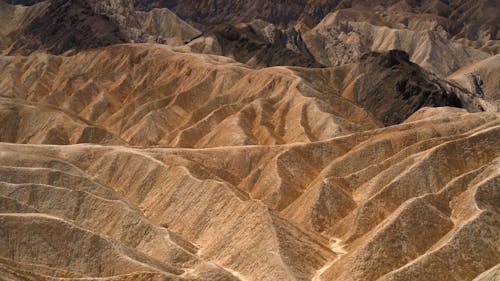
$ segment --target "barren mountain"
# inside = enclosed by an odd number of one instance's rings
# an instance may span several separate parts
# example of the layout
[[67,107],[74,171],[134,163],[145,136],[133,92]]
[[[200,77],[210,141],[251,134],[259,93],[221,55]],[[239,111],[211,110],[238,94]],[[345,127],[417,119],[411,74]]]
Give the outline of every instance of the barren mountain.
[[176,45],[183,44],[201,33],[180,19],[166,8],[153,10],[148,12],[135,11],[131,0],[108,0],[104,1],[84,0],[50,0],[30,7],[14,6],[0,2],[3,12],[10,15],[5,19],[5,25],[9,28],[2,33],[8,43],[4,46],[9,54],[17,52],[28,53],[39,50],[45,50],[52,53],[58,54],[70,51],[77,51],[126,42],[152,42]]
[[[298,53],[293,43],[287,46],[291,50],[307,57],[313,54],[316,61],[323,65],[338,65],[354,61],[366,51],[387,51],[391,49],[400,49],[409,52],[413,61],[442,75],[448,75],[460,68],[476,61],[487,58],[491,54],[497,54],[500,49],[499,19],[498,14],[500,7],[497,1],[367,1],[245,1],[173,1],[135,0],[136,8],[146,10],[156,7],[168,7],[178,14],[184,19],[202,30],[211,30],[217,25],[230,23],[234,25],[243,23],[247,25],[257,19],[273,24],[277,30],[283,31],[292,29],[298,33],[300,39],[305,38],[303,46]],[[211,38],[197,41],[195,51],[216,54],[230,55],[242,62],[252,55],[220,51],[224,45],[219,38]],[[274,46],[265,50],[273,63],[266,65],[304,65],[303,61],[297,64],[297,59],[291,59],[288,64],[284,57],[297,57],[297,55],[282,49],[277,53]],[[248,50],[247,44],[238,43],[239,49]],[[253,59],[250,64],[263,64],[259,59]]]
[[210,1],[204,0],[200,1],[186,0],[134,0],[136,6],[140,9],[147,10],[156,7],[168,7],[182,18],[200,26],[215,25],[226,23],[230,23],[234,24],[248,22],[258,19],[277,24],[287,24],[295,22],[300,18],[306,16],[315,20],[320,19],[336,6],[338,1],[308,0],[293,0],[289,1],[281,0],[260,0],[254,1],[242,0],[232,1],[228,0]]
[[[325,83],[317,85],[305,82],[294,73],[301,70],[280,67],[255,70],[227,58],[222,57],[173,52],[169,47],[161,45],[121,45],[79,53],[70,57],[39,54],[24,57],[18,56],[5,58],[0,65],[1,76],[0,87],[3,95],[11,99],[22,99],[36,105],[48,104],[59,109],[60,113],[68,112],[90,122],[133,145],[147,145],[158,144],[185,147],[282,143],[323,139],[379,126],[366,110],[331,92],[331,86]],[[20,140],[29,140],[32,131],[19,125],[7,127]],[[29,115],[6,112],[4,116],[16,120]],[[25,69],[24,74],[10,72],[20,68]],[[53,122],[47,122],[52,126],[58,126]]]
[[310,26],[322,20],[328,13],[336,11],[347,11],[361,16],[360,21],[368,22],[414,29],[428,28],[432,26],[438,27],[452,37],[473,40],[500,40],[500,34],[499,1],[489,0],[458,0],[446,1],[424,0],[417,1],[395,0],[388,1],[348,0],[332,0],[328,1],[314,0],[301,0],[285,1],[281,0],[265,1],[250,1],[246,0],[230,1],[212,1],[204,0],[200,1],[172,0],[134,0],[135,4],[139,9],[146,10],[159,7],[168,7],[184,19],[200,25],[209,25],[225,23],[240,23],[260,19],[276,24],[290,24],[298,21]]
[[[323,19],[330,12],[339,12],[355,21],[367,22],[378,25],[415,30],[438,30],[447,37],[485,43],[491,40],[500,40],[500,20],[499,16],[500,2],[493,0],[463,0],[441,1],[430,0],[410,1],[402,0],[380,1],[354,0],[331,0],[327,1],[317,0],[301,0],[285,1],[281,0],[265,1],[250,1],[246,0],[230,1],[221,1],[159,0],[132,0],[135,7],[139,10],[147,11],[157,8],[167,8],[172,10],[182,18],[191,22],[201,28],[208,26],[228,23],[235,24],[249,22],[258,19],[277,24],[293,24],[298,22],[308,27],[312,27]],[[50,0],[3,0],[8,3],[15,4],[29,5]]]
[[85,280],[130,281],[202,280],[213,281],[413,281],[497,281],[500,271],[500,171],[499,55],[493,55],[497,14],[489,13],[496,1],[301,1],[54,0],[42,1],[0,1],[0,267],[0,281],[81,281]]
[[[368,3],[359,3],[308,1],[298,1],[286,4],[279,1],[268,3],[238,1],[234,3],[202,3],[197,2],[110,0],[103,1],[85,0],[49,0],[30,7],[16,6],[1,3],[4,16],[1,48],[12,54],[20,52],[25,54],[41,49],[57,54],[88,49],[120,43],[146,42],[179,45],[190,43],[186,47],[189,51],[228,56],[254,67],[283,65],[317,67],[322,66],[336,66],[355,61],[365,52],[400,49],[409,53],[412,61],[441,75],[447,75],[471,63],[487,58],[491,52],[496,52],[499,45],[494,36],[480,35],[481,39],[465,37],[452,37],[453,32],[441,20],[433,21],[430,10],[422,8],[394,3],[390,5],[374,6]],[[203,34],[171,12],[168,8],[174,9],[185,19],[204,30]],[[486,12],[496,8],[484,3]],[[200,5],[199,9],[188,8],[195,4]],[[445,9],[451,12],[461,7]],[[455,22],[446,18],[446,23]],[[242,15],[235,11],[246,11]],[[195,15],[188,11],[198,11]],[[491,32],[495,28],[488,25]],[[407,17],[401,18],[401,12]]]
[[474,62],[487,58],[489,54],[448,40],[434,31],[415,31],[404,29],[394,29],[381,26],[377,26],[364,22],[345,22],[338,13],[332,13],[313,29],[304,35],[304,40],[317,61],[326,65],[339,65],[354,61],[367,51],[387,51],[393,49],[399,49],[408,53],[412,61],[440,75],[448,75],[462,67]]
[[415,30],[430,29],[440,30],[449,36],[455,39],[461,38],[474,41],[498,40],[500,35],[498,32],[500,25],[498,10],[500,7],[499,1],[481,0],[477,1],[473,0],[462,0],[440,1],[429,0],[417,1],[381,1],[351,0],[349,1],[344,1],[336,7],[336,10],[343,11],[357,15],[359,20],[373,23],[376,21],[385,25],[395,27]]
[[[294,29],[300,36],[309,39],[304,42],[305,48],[310,49],[316,60],[323,65],[339,65],[354,60],[363,53],[369,51],[387,51],[391,49],[400,49],[410,53],[413,61],[442,75],[448,75],[459,68],[487,57],[491,54],[498,54],[500,47],[500,6],[499,2],[486,0],[476,1],[467,0],[461,1],[302,1],[287,2],[279,1],[165,1],[136,0],[137,8],[146,9],[165,6],[172,9],[184,19],[202,29],[209,29],[214,25],[229,22],[235,24],[253,22],[255,18],[274,24],[278,30]],[[306,55],[311,53],[307,50]]]
[[224,24],[218,25],[209,29],[200,37],[192,41],[187,44],[187,49],[192,52],[221,55],[233,58],[238,61],[253,67],[263,67],[284,65],[289,66],[319,67],[323,66],[316,61],[303,41],[300,35],[293,27],[286,30],[281,30],[272,24],[261,21],[256,21],[249,24],[239,24],[237,27],[230,24]]

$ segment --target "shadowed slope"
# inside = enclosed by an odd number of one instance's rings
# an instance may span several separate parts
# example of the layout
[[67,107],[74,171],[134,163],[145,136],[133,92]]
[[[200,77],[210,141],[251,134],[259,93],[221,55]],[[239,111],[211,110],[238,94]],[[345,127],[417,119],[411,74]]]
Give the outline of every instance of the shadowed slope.
[[321,67],[322,65],[316,62],[302,40],[300,33],[292,28],[286,30],[282,30],[271,24],[261,21],[255,21],[249,24],[242,24],[235,26],[228,24],[221,24],[210,28],[200,37],[195,39],[187,44],[183,49],[198,53],[203,53],[227,56],[253,67],[283,66]]
[[6,37],[5,46],[0,45],[8,54],[22,53],[24,54],[42,50],[56,54],[71,52],[128,42],[152,42],[176,45],[182,44],[199,35],[199,31],[187,24],[166,8],[153,10],[148,12],[135,11],[131,0],[108,0],[104,1],[84,0],[49,0],[30,7],[11,6],[1,1],[0,5],[2,9],[16,11],[5,18],[5,25],[11,27],[1,33]]

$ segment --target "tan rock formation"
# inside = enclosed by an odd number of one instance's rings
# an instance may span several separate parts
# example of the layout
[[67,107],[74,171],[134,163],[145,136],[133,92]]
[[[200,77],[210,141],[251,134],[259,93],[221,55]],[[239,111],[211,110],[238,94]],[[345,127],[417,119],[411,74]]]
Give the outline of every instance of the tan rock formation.
[[[54,56],[40,53],[27,56],[6,57],[0,63],[0,89],[5,97],[0,102],[5,103],[5,120],[17,125],[8,126],[10,142],[78,143],[83,142],[116,143],[122,140],[131,145],[164,145],[180,147],[214,147],[218,146],[279,144],[317,141],[379,127],[381,123],[388,125],[398,123],[423,106],[463,106],[472,111],[483,110],[481,99],[459,89],[453,89],[443,81],[438,83],[436,78],[412,64],[401,53],[395,52],[384,55],[375,54],[360,62],[339,68],[315,69],[277,67],[254,70],[224,57],[175,52],[165,45],[134,45],[130,44],[82,52],[73,56]],[[56,117],[47,116],[36,121],[29,118],[24,109],[7,105],[14,103],[11,99],[23,99],[31,105],[30,110],[43,112],[49,109],[61,120],[76,120],[80,129],[65,133],[62,129],[54,139],[34,136],[32,131],[45,125],[43,119],[52,120]],[[69,127],[61,121],[51,122],[50,127]],[[23,119],[31,124],[24,129]],[[11,69],[24,69],[23,73]],[[82,134],[76,133],[88,127]],[[374,73],[367,77],[366,72]]]
[[351,62],[367,51],[387,51],[393,49],[399,49],[408,53],[412,62],[441,75],[448,75],[466,65],[490,57],[487,53],[448,40],[437,32],[427,30],[423,31],[417,31],[405,29],[395,29],[383,26],[378,26],[365,22],[344,21],[337,13],[332,13],[326,17],[315,27],[304,35],[304,40],[317,61],[326,65],[339,65]]
[[[321,84],[315,85],[307,83],[295,74],[294,69],[276,67],[255,71],[224,57],[199,55],[174,52],[162,45],[122,45],[80,53],[70,57],[36,54],[25,57],[6,57],[0,64],[0,76],[5,77],[0,83],[0,89],[5,97],[23,99],[35,104],[48,104],[85,119],[96,127],[101,127],[132,145],[145,145],[158,144],[185,147],[205,147],[256,144],[278,144],[319,140],[377,127],[378,123],[363,109],[331,92],[331,85]],[[27,69],[23,73],[10,71],[19,68]]]
[[[307,144],[226,147],[205,149],[153,148],[144,149],[84,144],[67,146],[0,144],[0,171],[3,230],[2,272],[35,280],[36,273],[46,276],[113,276],[117,280],[125,280],[143,271],[151,272],[147,278],[200,278],[204,280],[227,280],[228,276],[242,280],[348,280],[410,280],[414,279],[439,280],[471,280],[500,262],[498,189],[500,116],[496,113],[468,113],[457,108],[421,109],[403,124]],[[50,229],[55,241],[94,241],[91,248],[80,247],[79,255],[70,254],[65,243],[40,243]],[[328,245],[331,236],[343,238],[346,253],[338,258]],[[90,269],[87,259],[98,254],[102,267]],[[34,251],[61,253],[57,259],[43,259]],[[36,263],[39,269],[26,273],[24,263]],[[23,247],[12,247],[23,236]],[[127,257],[128,267],[115,257]]]
[[[455,81],[447,81],[409,61],[408,53],[396,50],[365,54],[355,63],[329,68],[273,67],[256,70],[226,57],[176,51],[162,44],[124,44],[83,51],[69,55],[32,54],[0,57],[0,280],[104,280],[108,281],[213,280],[285,280],[344,281],[371,280],[490,281],[498,277],[500,253],[500,113],[488,107],[496,99],[469,89],[460,79],[464,70],[453,75]],[[486,81],[495,80],[496,58],[474,64]]]
[[500,55],[496,55],[464,67],[458,70],[449,76],[448,79],[455,81],[471,91],[484,96],[486,100],[488,100],[497,107],[498,111],[500,108]]

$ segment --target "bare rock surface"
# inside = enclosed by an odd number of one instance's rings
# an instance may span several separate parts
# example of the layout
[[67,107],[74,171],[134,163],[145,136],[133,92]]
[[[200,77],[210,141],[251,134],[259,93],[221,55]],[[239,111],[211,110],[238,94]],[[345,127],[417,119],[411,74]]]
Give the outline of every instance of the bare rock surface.
[[489,54],[452,41],[434,31],[417,31],[406,29],[397,29],[384,26],[373,25],[367,22],[355,22],[343,19],[337,12],[329,15],[320,23],[303,36],[308,47],[318,62],[327,65],[340,65],[354,61],[364,53],[370,51],[388,51],[392,49],[398,49],[407,52],[410,56],[411,61],[440,75],[447,75],[468,64],[487,58]]
[[[3,244],[0,270],[18,278],[36,279],[23,269],[26,263],[36,263],[38,269],[31,273],[59,277],[112,277],[118,280],[139,273],[169,280],[196,278],[207,280],[312,280],[374,280],[451,279],[455,272],[461,272],[461,280],[471,280],[500,262],[498,238],[499,116],[495,113],[468,113],[457,108],[421,109],[403,124],[313,143],[275,146],[246,146],[204,149],[153,148],[144,149],[86,144],[63,146],[1,144],[1,185]],[[344,242],[345,253],[329,249],[329,237],[340,237]],[[76,255],[66,249],[68,239],[84,243]],[[465,163],[449,154],[453,152],[475,160]],[[52,258],[43,259],[37,251],[50,252]],[[90,267],[89,259],[99,263],[101,267]],[[23,247],[12,247],[21,237]],[[372,260],[367,268],[366,259]],[[123,257],[128,263],[119,262]]]
[[284,30],[279,29],[275,25],[262,21],[255,21],[248,24],[240,24],[235,26],[230,24],[221,24],[210,28],[200,37],[195,39],[187,44],[185,48],[192,52],[221,55],[233,58],[238,61],[257,68],[263,67],[284,65],[287,66],[322,67],[314,58],[303,41],[300,34],[295,28],[291,28]]

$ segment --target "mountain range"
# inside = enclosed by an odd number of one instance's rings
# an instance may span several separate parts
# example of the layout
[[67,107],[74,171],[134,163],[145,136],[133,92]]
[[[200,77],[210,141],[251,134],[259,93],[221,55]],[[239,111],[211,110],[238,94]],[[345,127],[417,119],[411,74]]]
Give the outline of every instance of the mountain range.
[[0,277],[1,281],[42,280],[101,280],[112,281],[216,280],[406,281],[413,280],[492,281],[500,278],[500,3],[495,0],[401,0],[379,1],[349,0],[194,1],[184,0],[0,0]]

